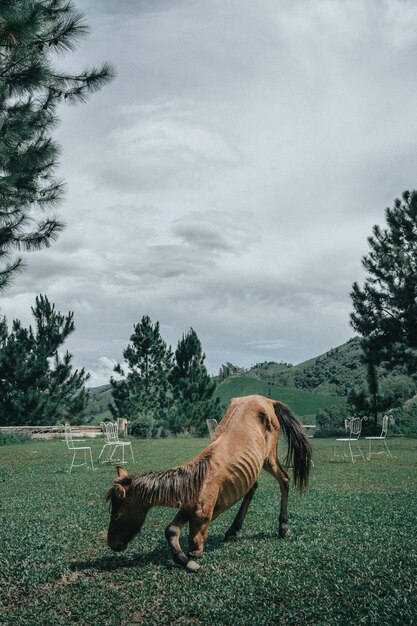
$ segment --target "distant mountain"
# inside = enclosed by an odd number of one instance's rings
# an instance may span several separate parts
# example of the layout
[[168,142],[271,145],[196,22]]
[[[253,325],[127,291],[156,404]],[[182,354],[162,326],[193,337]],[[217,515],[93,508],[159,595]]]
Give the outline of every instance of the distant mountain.
[[307,361],[294,366],[290,364],[269,362],[257,364],[249,370],[247,374],[278,386],[289,387],[338,396],[345,398],[351,387],[361,387],[366,379],[366,369],[361,360],[361,351],[359,338],[355,337],[343,344]]
[[91,420],[95,424],[99,423],[105,419],[112,419],[112,416],[108,408],[109,403],[112,401],[111,385],[102,385],[97,387],[91,387],[86,389],[89,395],[86,413],[88,420]]
[[90,394],[94,395],[102,393],[107,390],[110,389],[110,385],[109,384],[105,384],[100,386],[94,387],[86,387],[86,391]]

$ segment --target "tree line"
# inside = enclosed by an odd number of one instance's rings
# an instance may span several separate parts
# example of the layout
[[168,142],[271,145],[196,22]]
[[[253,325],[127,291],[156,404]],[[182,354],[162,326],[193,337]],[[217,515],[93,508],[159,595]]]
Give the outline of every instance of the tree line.
[[[186,431],[200,435],[206,433],[206,418],[220,418],[219,399],[213,396],[217,382],[209,376],[205,363],[205,355],[196,332],[192,328],[181,337],[174,353],[161,337],[159,322],[153,323],[147,315],[135,326],[128,345],[123,352],[123,362],[116,365],[110,382],[113,399],[109,407],[114,419],[125,418],[131,421],[132,430],[139,436],[158,436],[169,431],[174,434]],[[84,369],[73,369],[73,357],[68,351],[61,353],[62,345],[75,328],[73,313],[61,314],[45,295],[39,295],[32,310],[34,323],[25,329],[19,320],[13,320],[10,331],[4,316],[0,321],[0,425],[50,425],[64,421],[79,423],[85,422],[88,393],[84,387],[90,376]]]
[[110,379],[113,400],[109,408],[114,418],[127,418],[132,422],[130,430],[140,436],[164,434],[167,430],[174,434],[186,431],[201,435],[207,432],[206,419],[212,418],[219,419],[221,412],[218,398],[214,396],[216,381],[210,377],[205,365],[205,357],[199,338],[193,328],[183,334],[174,353],[161,336],[159,322],[153,323],[147,315],[135,326],[128,345],[123,352],[124,363],[115,365],[114,371],[117,376]]

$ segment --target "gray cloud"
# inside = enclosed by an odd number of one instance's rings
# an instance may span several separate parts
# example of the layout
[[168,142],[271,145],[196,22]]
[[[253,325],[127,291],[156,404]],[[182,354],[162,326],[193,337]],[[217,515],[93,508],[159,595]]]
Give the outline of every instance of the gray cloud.
[[173,233],[186,243],[194,247],[201,249],[215,252],[220,251],[229,251],[233,249],[232,245],[228,242],[224,236],[216,231],[215,228],[210,228],[206,226],[190,225],[184,224],[174,227]]
[[351,283],[363,276],[359,258],[367,251],[366,239],[374,223],[382,223],[384,210],[405,188],[414,188],[417,157],[414,64],[417,38],[417,8],[401,0],[282,2],[268,0],[222,3],[85,0],[80,4],[91,27],[91,36],[67,62],[70,69],[110,59],[117,67],[118,78],[83,107],[62,108],[58,138],[64,148],[60,174],[68,181],[68,194],[61,212],[68,225],[60,241],[48,251],[27,255],[28,271],[20,276],[0,305],[7,317],[30,321],[30,307],[37,293],[47,293],[61,311],[75,310],[77,329],[68,344],[78,364],[88,366],[102,382],[127,343],[134,324],[145,314],[159,320],[166,340],[172,344],[192,325],[201,337],[211,371],[227,360],[244,365],[266,359],[300,362],[348,339],[353,334],[349,324]]
[[136,16],[139,14],[143,16],[156,13],[177,11],[182,7],[186,7],[195,3],[196,0],[176,0],[174,5],[172,0],[122,0],[118,3],[113,0],[84,0],[86,10],[93,12],[97,11],[116,16],[122,15],[129,16]]

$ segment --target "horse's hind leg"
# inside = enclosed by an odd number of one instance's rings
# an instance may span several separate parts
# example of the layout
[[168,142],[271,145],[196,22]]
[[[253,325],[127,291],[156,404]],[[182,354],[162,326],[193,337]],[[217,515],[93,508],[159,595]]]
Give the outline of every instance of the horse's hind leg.
[[281,502],[279,520],[279,533],[280,537],[287,537],[290,533],[288,526],[288,509],[289,479],[288,475],[278,462],[275,460],[270,460],[264,465],[264,469],[274,476],[279,482],[281,494]]
[[169,526],[165,529],[165,536],[170,546],[174,562],[179,564],[188,570],[193,572],[197,571],[200,567],[198,564],[188,558],[181,548],[179,540],[182,526],[185,523],[189,520],[189,514],[180,510]]
[[256,481],[243,499],[242,503],[235,518],[230,527],[225,534],[225,540],[227,541],[231,539],[236,537],[237,533],[241,530],[242,526],[251,502],[258,485]]

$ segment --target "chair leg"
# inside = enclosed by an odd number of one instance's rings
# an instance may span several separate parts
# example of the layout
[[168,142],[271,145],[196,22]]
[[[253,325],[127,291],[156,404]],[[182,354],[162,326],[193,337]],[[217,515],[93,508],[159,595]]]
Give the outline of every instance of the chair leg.
[[130,444],[129,448],[130,448],[132,460],[134,463],[134,458],[132,445]]
[[359,445],[359,443],[357,440],[357,446],[359,450],[360,454],[362,458],[362,460],[366,461],[365,460],[365,457]]
[[116,445],[118,444],[114,444],[113,450],[110,456],[109,461],[111,464],[113,457],[113,456],[118,446]]
[[100,460],[105,448],[106,448],[106,445],[108,444],[104,444],[101,451],[99,456],[98,459],[98,463],[100,463]]
[[394,458],[389,449],[387,445],[385,439],[384,442],[383,441],[385,447],[388,454],[391,459]]
[[94,469],[94,467],[91,448],[90,446],[89,451],[90,459],[91,463],[91,467],[94,472],[95,467]]

